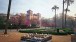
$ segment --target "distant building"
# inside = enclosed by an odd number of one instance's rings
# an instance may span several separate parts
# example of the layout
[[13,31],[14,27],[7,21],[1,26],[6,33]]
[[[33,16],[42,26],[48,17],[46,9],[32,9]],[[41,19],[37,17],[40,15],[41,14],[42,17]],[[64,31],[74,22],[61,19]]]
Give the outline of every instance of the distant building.
[[41,17],[40,13],[35,14],[34,15],[32,10],[28,10],[26,16],[27,21],[28,20],[30,24],[28,25],[32,26],[30,25],[35,24],[37,26],[39,26],[40,22],[40,15]]

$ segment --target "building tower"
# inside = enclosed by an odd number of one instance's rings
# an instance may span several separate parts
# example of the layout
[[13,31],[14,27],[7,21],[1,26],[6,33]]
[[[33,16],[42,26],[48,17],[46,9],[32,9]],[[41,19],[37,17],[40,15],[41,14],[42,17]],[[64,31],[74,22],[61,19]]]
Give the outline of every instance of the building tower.
[[31,23],[33,12],[32,10],[28,10],[27,13],[27,19],[30,23],[30,27],[31,25]]

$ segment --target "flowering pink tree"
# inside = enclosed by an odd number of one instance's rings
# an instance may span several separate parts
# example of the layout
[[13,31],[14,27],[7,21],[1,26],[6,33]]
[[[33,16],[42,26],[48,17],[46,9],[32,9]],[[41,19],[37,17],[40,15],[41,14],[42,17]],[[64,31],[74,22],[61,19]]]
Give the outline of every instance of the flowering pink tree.
[[25,23],[26,26],[30,26],[30,20],[26,20]]
[[15,25],[19,24],[18,18],[20,17],[15,16],[13,17],[11,17],[10,22],[13,24],[17,24]]

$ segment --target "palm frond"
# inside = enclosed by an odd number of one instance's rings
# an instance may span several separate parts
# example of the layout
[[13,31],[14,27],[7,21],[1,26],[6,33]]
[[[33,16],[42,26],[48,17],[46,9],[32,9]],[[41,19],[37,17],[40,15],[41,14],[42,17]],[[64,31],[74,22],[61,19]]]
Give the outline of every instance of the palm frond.
[[52,8],[53,9],[59,9],[59,6],[58,8],[55,4]]
[[70,10],[66,8],[65,11],[70,11]]
[[64,4],[65,2],[69,7],[70,5],[70,4],[74,3],[74,0],[64,0]]

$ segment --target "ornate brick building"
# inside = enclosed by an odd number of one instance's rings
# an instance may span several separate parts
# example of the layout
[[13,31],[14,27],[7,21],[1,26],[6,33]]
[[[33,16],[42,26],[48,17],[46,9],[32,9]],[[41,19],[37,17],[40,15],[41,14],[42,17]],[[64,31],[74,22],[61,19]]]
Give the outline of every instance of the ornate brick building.
[[26,16],[26,22],[27,20],[30,26],[34,24],[35,25],[38,27],[40,24],[40,17],[41,17],[40,13],[34,14],[32,10],[28,10]]

